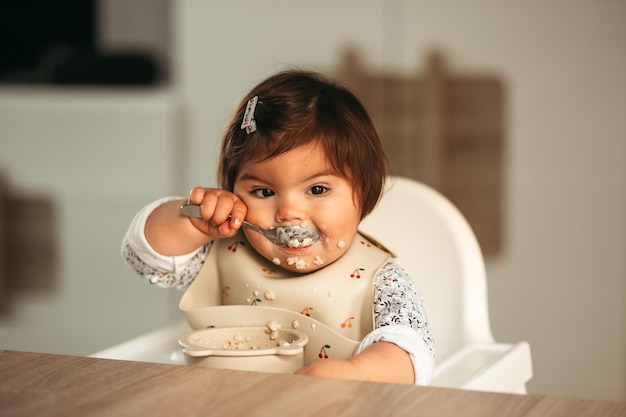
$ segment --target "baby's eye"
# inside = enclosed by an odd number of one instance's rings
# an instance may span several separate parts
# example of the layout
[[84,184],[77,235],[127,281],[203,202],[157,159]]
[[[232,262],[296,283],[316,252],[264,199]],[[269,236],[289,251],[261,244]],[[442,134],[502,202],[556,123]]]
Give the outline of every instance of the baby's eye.
[[265,198],[270,197],[274,195],[274,193],[272,190],[265,188],[261,188],[259,189],[253,190],[252,193],[254,195],[261,198]]
[[314,195],[321,195],[325,194],[328,190],[329,189],[325,187],[320,185],[315,185],[310,188],[309,192]]

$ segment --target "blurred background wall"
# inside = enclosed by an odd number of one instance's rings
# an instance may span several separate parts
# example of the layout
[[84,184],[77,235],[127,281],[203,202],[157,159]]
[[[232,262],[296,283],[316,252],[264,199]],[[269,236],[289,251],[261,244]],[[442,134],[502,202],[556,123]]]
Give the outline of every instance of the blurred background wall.
[[277,70],[296,66],[334,73],[346,48],[356,48],[369,69],[412,75],[426,65],[426,57],[434,48],[443,51],[453,72],[497,74],[506,86],[506,125],[502,177],[503,236],[500,251],[487,260],[492,326],[496,339],[503,341],[527,340],[531,343],[535,372],[529,392],[626,400],[626,49],[626,3],[620,0],[577,0],[500,2],[493,0],[451,1],[398,0],[293,2],[289,0],[220,2],[197,0],[102,0],[95,2],[97,58],[114,68],[120,57],[148,58],[152,76],[124,87],[108,79],[109,85],[66,85],[12,81],[0,84],[0,170],[4,175],[3,196],[30,195],[49,202],[56,217],[57,260],[50,274],[55,283],[26,291],[10,291],[12,283],[0,287],[7,297],[0,321],[0,348],[86,355],[180,318],[176,306],[180,293],[149,287],[133,276],[119,257],[119,243],[131,218],[142,205],[166,193],[184,195],[195,184],[215,184],[216,155],[221,133],[233,107],[254,84]]

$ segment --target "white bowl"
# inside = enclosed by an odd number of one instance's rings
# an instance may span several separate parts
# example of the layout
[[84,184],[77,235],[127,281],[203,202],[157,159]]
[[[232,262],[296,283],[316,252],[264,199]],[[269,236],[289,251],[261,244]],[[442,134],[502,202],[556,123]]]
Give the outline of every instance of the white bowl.
[[240,305],[225,305],[221,306],[192,307],[182,310],[191,328],[198,331],[209,328],[241,327],[245,323],[248,327],[264,326],[269,322],[275,322],[281,325],[283,329],[296,329],[305,333],[308,337],[308,341],[304,349],[304,355],[305,367],[320,359],[324,349],[331,347],[332,357],[336,359],[346,359],[353,355],[360,341],[348,339],[333,329],[314,319],[301,313],[281,308],[271,307]]
[[183,349],[186,364],[216,368],[279,373],[292,373],[304,366],[304,347],[308,341],[308,335],[300,330],[285,328],[278,328],[272,331],[266,326],[257,326],[253,327],[240,327],[212,328],[194,331],[180,338],[179,342]]

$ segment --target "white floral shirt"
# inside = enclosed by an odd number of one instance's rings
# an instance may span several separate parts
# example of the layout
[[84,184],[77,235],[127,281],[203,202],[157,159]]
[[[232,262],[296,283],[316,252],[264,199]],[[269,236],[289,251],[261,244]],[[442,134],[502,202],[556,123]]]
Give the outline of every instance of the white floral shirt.
[[[430,328],[422,304],[421,298],[411,277],[392,259],[379,271],[374,281],[374,301],[375,329],[364,338],[356,352],[357,354],[371,344],[380,341],[387,341],[395,344],[409,353],[414,367],[416,378],[415,384],[426,385],[431,379],[434,367],[434,345]],[[190,254],[172,257],[160,255],[150,247],[143,232],[146,219],[153,209],[164,202],[179,197],[168,197],[156,201],[145,207],[134,218],[124,238],[122,246],[122,255],[130,267],[149,283],[163,287],[174,287],[184,291],[192,282],[202,268],[212,244],[206,244]]]

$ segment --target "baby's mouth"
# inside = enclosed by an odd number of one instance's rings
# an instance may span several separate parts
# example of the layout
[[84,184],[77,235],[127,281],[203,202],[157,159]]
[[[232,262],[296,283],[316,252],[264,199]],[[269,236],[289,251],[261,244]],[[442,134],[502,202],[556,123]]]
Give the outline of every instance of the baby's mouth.
[[319,232],[311,228],[298,226],[277,227],[277,235],[283,245],[292,248],[304,248],[313,245],[320,237]]

